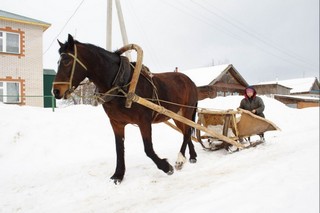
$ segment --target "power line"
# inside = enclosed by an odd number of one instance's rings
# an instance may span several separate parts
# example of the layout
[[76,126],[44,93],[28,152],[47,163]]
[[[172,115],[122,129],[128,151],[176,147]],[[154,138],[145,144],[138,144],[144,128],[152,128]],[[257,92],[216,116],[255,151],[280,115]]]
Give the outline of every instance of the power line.
[[59,36],[63,31],[73,17],[77,12],[85,0],[82,0],[73,13],[69,18],[61,29],[59,33],[57,35],[52,41],[49,46],[46,50],[47,51],[44,51],[43,55],[45,55],[52,46],[55,41],[56,43],[56,41]]
[[[260,35],[245,28],[243,24],[238,21],[234,20],[228,20],[232,18],[228,17],[229,18],[224,17],[227,15],[220,15],[213,11],[208,9],[208,7],[205,7],[199,3],[195,2],[192,0],[190,1],[192,2],[208,12],[216,16],[226,22],[235,27],[241,31],[256,39],[261,42],[274,48],[286,55],[309,65],[312,64],[300,56],[292,51],[286,49],[282,47],[279,47],[279,45],[272,41],[268,39],[264,38]],[[212,4],[208,3],[209,4],[216,9],[218,9],[216,7],[212,6]]]
[[203,23],[221,31],[226,34],[235,39],[243,42],[244,41],[240,39],[238,35],[235,34],[231,31],[227,29],[223,26],[217,23],[215,23],[215,25],[211,22],[210,22],[205,18],[201,17],[201,14],[196,14],[196,16],[194,12],[191,12],[187,10],[189,9],[188,7],[186,11],[185,8],[186,10],[185,4],[183,9],[181,6],[182,4],[179,5],[179,7],[171,3],[171,1],[167,1],[166,0],[162,1],[164,2],[168,5],[174,8],[182,13],[186,14],[189,16],[194,18]]
[[[154,51],[152,45],[150,45],[150,42],[148,37],[147,34],[144,29],[141,25],[140,22],[141,24],[141,22],[138,15],[136,14],[134,9],[131,9],[128,11],[132,12],[137,21],[137,25],[142,33],[142,34],[144,37],[149,49],[151,49],[152,53],[153,54],[150,54],[153,60],[157,67],[159,67],[159,63],[157,62],[159,62],[156,51]],[[134,5],[130,3],[132,2],[130,1],[128,1],[130,5],[130,8],[134,8]]]
[[[239,36],[239,35],[234,33],[225,27],[223,26],[220,25],[222,24],[215,23],[215,25],[212,24],[212,21],[209,22],[207,18],[206,17],[202,17],[202,13],[195,14],[194,12],[186,12],[185,8],[189,9],[191,8],[187,8],[187,6],[180,3],[179,7],[176,6],[170,2],[170,3],[167,1],[162,1],[165,2],[170,6],[175,8],[175,9],[192,17],[198,20],[203,23],[215,28],[213,29],[215,29],[219,30],[231,37],[235,39],[248,44],[248,41],[247,41]],[[268,51],[264,48],[260,47],[259,45],[255,44],[256,47],[261,51],[273,56],[278,59],[280,59],[290,64],[296,65],[297,66],[302,67],[306,69],[310,69],[310,67],[309,67],[304,64],[297,63],[297,61],[296,60],[292,61],[291,60],[278,55],[272,52]],[[182,8],[184,5],[184,11]],[[192,7],[192,11],[194,11],[193,9]]]

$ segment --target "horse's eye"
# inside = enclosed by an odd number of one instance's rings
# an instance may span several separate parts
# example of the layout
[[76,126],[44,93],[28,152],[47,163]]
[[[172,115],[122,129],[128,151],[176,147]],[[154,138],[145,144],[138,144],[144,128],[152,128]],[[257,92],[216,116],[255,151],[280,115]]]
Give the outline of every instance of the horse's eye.
[[57,62],[59,66],[60,64],[64,66],[68,66],[71,62],[72,61],[70,57],[64,54],[62,55],[61,56],[58,62]]
[[63,54],[60,59],[60,64],[62,64],[64,66],[68,66],[71,62],[72,61],[70,57],[71,56],[69,56],[65,54]]
[[64,66],[68,66],[71,62],[71,59],[68,57],[61,60],[61,61]]

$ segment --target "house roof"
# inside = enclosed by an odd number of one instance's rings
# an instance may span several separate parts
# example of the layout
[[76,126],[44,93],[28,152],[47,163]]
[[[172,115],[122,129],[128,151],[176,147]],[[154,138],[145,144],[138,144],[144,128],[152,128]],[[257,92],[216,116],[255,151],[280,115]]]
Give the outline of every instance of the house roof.
[[3,20],[15,22],[27,24],[39,26],[43,27],[43,32],[51,26],[51,24],[35,19],[34,19],[20,15],[12,13],[6,11],[0,10],[0,20]]
[[271,83],[265,83],[267,84],[263,83],[260,83],[252,85],[252,86],[257,87],[263,87],[272,85],[276,85],[284,88],[287,89],[291,90],[293,88],[284,85],[278,82],[273,82]]
[[297,93],[308,92],[313,89],[312,88],[315,82],[319,83],[316,77],[310,77],[308,78],[302,78],[283,80],[279,81],[275,81],[261,82],[256,85],[276,84],[280,84],[287,87],[291,88],[293,89],[289,92],[292,93]]
[[55,70],[51,69],[43,69],[43,74],[46,75],[56,75],[56,74]]
[[244,86],[248,86],[248,84],[233,66],[232,64],[222,64],[224,65],[219,65],[207,67],[205,67],[193,69],[181,71],[181,72],[185,74],[194,81],[194,83],[198,86],[203,86],[211,84],[213,84],[217,81],[221,79],[224,74],[230,70],[234,70],[233,71],[237,78]]
[[289,95],[281,95],[277,94],[273,96],[278,97],[280,97],[289,99],[293,99],[305,101],[309,101],[318,102],[320,101],[319,97],[311,97],[305,96]]

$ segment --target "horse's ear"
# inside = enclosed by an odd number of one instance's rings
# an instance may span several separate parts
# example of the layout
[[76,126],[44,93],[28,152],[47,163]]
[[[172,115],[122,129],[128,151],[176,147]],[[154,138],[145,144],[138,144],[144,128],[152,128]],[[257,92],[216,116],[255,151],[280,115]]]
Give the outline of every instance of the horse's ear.
[[74,51],[74,37],[73,39],[72,35],[68,34],[68,48],[70,51]]
[[74,40],[72,36],[73,35],[68,34],[68,44],[71,46],[75,45],[74,44]]
[[57,40],[61,48],[63,46],[63,42],[62,44],[57,38]]

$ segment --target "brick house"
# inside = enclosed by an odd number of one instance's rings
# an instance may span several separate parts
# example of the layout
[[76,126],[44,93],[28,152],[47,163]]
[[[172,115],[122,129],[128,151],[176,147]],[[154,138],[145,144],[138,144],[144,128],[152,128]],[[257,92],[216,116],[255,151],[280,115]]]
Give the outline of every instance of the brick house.
[[38,106],[43,107],[43,62],[43,34],[50,26],[50,24],[45,22],[30,18],[0,10],[0,102],[23,105]]

